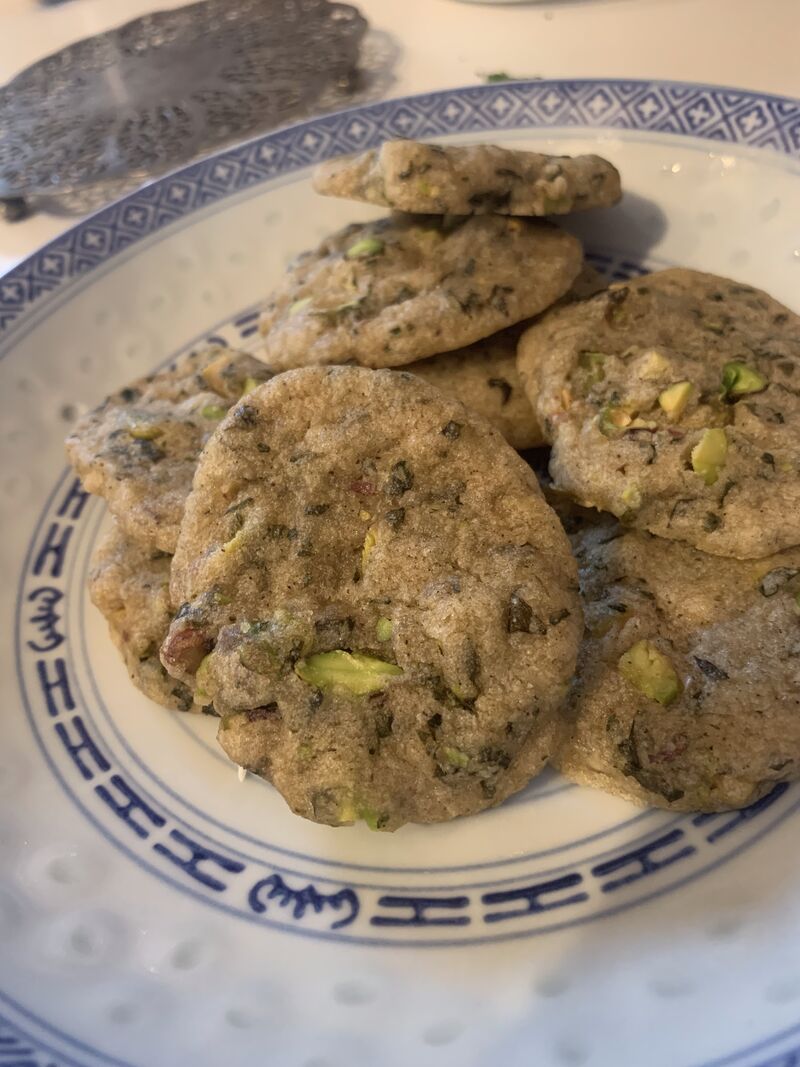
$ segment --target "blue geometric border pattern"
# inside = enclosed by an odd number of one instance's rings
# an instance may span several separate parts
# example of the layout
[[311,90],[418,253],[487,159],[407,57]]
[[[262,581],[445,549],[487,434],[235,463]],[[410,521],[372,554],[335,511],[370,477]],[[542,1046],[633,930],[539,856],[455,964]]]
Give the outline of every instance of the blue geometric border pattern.
[[67,1061],[54,1059],[49,1052],[37,1047],[35,1042],[10,1022],[0,1016],[0,1064],[4,1067],[67,1067]]
[[503,129],[589,128],[674,134],[771,150],[800,159],[800,100],[733,89],[672,82],[587,80],[573,81],[543,81],[493,84],[408,97],[332,114],[287,128],[223,152],[159,180],[93,216],[61,236],[0,279],[0,336],[40,299],[75,280],[139,240],[208,205],[277,176],[288,174],[337,154],[369,148],[390,137],[422,138]]

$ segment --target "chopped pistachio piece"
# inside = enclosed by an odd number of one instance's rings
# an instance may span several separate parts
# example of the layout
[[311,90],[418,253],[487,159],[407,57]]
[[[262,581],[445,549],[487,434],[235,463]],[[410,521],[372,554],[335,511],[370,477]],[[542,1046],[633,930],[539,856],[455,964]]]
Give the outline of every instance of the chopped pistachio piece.
[[220,405],[212,404],[207,404],[200,409],[200,413],[203,418],[216,421],[222,419],[226,414],[228,409]]
[[359,806],[356,813],[358,818],[363,821],[371,831],[379,831],[384,828],[389,818],[389,814],[385,812],[380,812],[368,805],[364,804]]
[[622,501],[628,509],[637,510],[641,507],[642,499],[641,490],[635,485],[628,485],[623,491],[621,495]]
[[243,527],[236,532],[232,538],[221,546],[220,551],[224,553],[229,553],[238,551],[241,547],[245,540],[245,528]]
[[614,437],[624,432],[625,429],[631,425],[632,417],[624,409],[614,406],[608,406],[600,413],[598,427],[603,436]]
[[194,702],[197,704],[208,702],[210,696],[209,689],[209,678],[211,662],[213,653],[209,653],[201,661],[195,674]]
[[393,624],[391,620],[385,617],[380,617],[377,622],[376,627],[376,634],[378,641],[383,642],[389,641],[391,639],[393,630]]
[[430,185],[427,181],[423,180],[417,183],[417,190],[420,195],[428,197],[433,195],[432,189]]
[[681,685],[670,660],[649,641],[641,640],[632,646],[618,661],[618,669],[621,675],[647,697],[665,706],[670,704],[680,695]]
[[357,241],[346,250],[345,255],[346,259],[362,259],[371,257],[379,254],[383,251],[385,246],[383,241],[374,237],[366,237]]
[[361,568],[362,572],[366,566],[369,557],[377,543],[377,536],[374,527],[370,527],[367,531],[363,544],[361,555]]
[[469,756],[461,750],[450,747],[444,747],[444,754],[447,761],[451,766],[461,769],[465,768],[469,763]]
[[301,312],[311,304],[311,297],[304,297],[306,298],[299,299],[293,302],[288,309],[288,316],[291,317]]
[[356,821],[359,816],[358,811],[352,799],[348,797],[341,802],[337,815],[340,824],[350,824]]
[[656,349],[649,349],[643,353],[638,362],[638,375],[646,380],[650,380],[658,377],[664,374],[669,370],[670,364],[668,360]]
[[687,405],[693,389],[692,383],[688,381],[681,381],[668,387],[659,394],[658,403],[671,421],[677,421],[683,413]]
[[717,481],[720,469],[725,465],[728,448],[727,436],[724,429],[720,428],[705,429],[699,443],[691,450],[691,464],[694,471],[702,477],[707,485],[712,485]]
[[130,426],[128,430],[129,435],[136,439],[143,440],[152,440],[162,435],[164,430],[158,425],[153,423],[142,422],[144,423],[135,423]]
[[354,299],[330,308],[315,309],[311,314],[324,318],[335,321],[348,312],[357,310],[364,302],[365,297],[355,297]]
[[725,397],[736,397],[759,392],[765,389],[769,383],[765,377],[756,370],[743,362],[732,361],[725,364],[723,368],[721,395]]
[[242,396],[249,394],[264,383],[261,381],[252,377],[247,377],[244,382],[242,388]]
[[594,384],[598,383],[604,378],[605,374],[604,364],[606,357],[605,353],[594,351],[583,351],[579,354],[578,361],[578,365],[582,371],[586,372],[586,379],[589,383]]
[[351,653],[343,650],[336,650],[328,652],[315,654],[297,663],[294,668],[297,675],[308,684],[320,689],[342,688],[357,696],[366,695],[384,689],[391,678],[403,675],[403,670],[398,666],[358,652]]

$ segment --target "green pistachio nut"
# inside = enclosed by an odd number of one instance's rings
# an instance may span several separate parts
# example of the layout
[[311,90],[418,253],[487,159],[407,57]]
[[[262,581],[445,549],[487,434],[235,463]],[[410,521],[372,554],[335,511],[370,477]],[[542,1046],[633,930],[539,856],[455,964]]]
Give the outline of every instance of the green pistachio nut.
[[618,661],[618,670],[623,677],[647,697],[665,706],[670,704],[681,694],[681,684],[670,660],[649,641],[641,640],[632,646]]
[[450,747],[444,747],[444,755],[449,765],[458,769],[463,769],[467,767],[469,763],[469,756],[464,752],[456,748]]
[[745,363],[737,361],[732,361],[724,364],[721,383],[721,394],[723,398],[737,397],[762,391],[768,386],[768,381],[762,374]]
[[357,818],[363,821],[371,831],[378,831],[382,830],[388,821],[389,817],[388,813],[379,811],[368,804],[363,804],[358,807],[356,814]]
[[581,372],[584,383],[589,386],[596,384],[602,381],[605,376],[605,370],[604,365],[606,357],[605,353],[594,351],[582,351],[578,357],[578,365]]
[[393,624],[391,620],[385,617],[380,617],[377,622],[376,627],[376,636],[378,641],[382,642],[386,642],[391,639],[393,631]]
[[306,297],[294,301],[290,306],[288,310],[288,316],[292,317],[300,313],[311,305],[311,297]]
[[625,432],[632,422],[632,416],[621,407],[609,405],[603,409],[599,416],[598,427],[600,431],[604,436],[614,438]]
[[200,415],[205,419],[215,421],[221,420],[227,412],[228,408],[215,404],[206,404],[200,410]]
[[248,376],[243,383],[241,395],[244,396],[250,393],[263,384],[263,381]]
[[642,501],[642,497],[640,489],[635,484],[630,484],[624,489],[621,495],[622,502],[628,510],[636,511],[641,507]]
[[370,527],[367,531],[364,540],[361,553],[361,569],[363,573],[369,558],[377,543],[377,535],[374,527]]
[[665,388],[658,396],[659,405],[671,421],[676,421],[681,417],[689,401],[693,388],[692,382],[682,381]]
[[374,237],[366,237],[357,241],[346,250],[345,257],[350,260],[359,259],[365,259],[373,256],[378,255],[384,251],[385,246],[383,241]]
[[207,703],[210,698],[210,675],[213,652],[205,656],[201,661],[195,674],[195,680],[194,699],[196,704],[200,704]]
[[134,438],[140,440],[153,440],[163,434],[163,430],[158,424],[145,422],[133,423],[128,429],[128,433]]
[[718,479],[720,470],[725,465],[728,449],[728,441],[724,428],[712,428],[704,430],[701,439],[691,452],[691,464],[694,471],[701,476],[707,485],[713,485]]
[[356,696],[368,695],[386,688],[392,678],[403,675],[403,670],[396,665],[358,652],[351,653],[343,650],[335,650],[330,652],[318,653],[299,661],[294,668],[297,675],[306,683],[322,690],[335,688],[344,689]]

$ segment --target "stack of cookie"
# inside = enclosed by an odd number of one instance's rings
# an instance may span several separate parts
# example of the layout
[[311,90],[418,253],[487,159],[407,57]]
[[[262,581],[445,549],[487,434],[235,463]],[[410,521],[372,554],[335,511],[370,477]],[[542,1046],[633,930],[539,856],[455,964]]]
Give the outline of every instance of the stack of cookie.
[[[362,820],[375,829],[448,819],[502,802],[553,759],[567,775],[647,804],[705,810],[744,805],[797,771],[800,754],[800,633],[797,602],[800,531],[797,392],[790,379],[800,364],[800,323],[761,292],[691,272],[671,271],[599,292],[576,238],[539,217],[610,204],[620,197],[619,174],[599,157],[551,157],[487,146],[453,148],[389,141],[380,150],[324,165],[314,177],[318,191],[393,208],[386,219],[347,227],[295,261],[264,307],[260,348],[251,355],[214,346],[114,394],[75,428],[67,450],[87,489],[105,497],[116,522],[95,555],[90,588],[138,688],[168,707],[219,715],[219,743],[235,763],[273,782],[296,814],[334,826]],[[516,450],[553,445],[545,498],[532,470]]]

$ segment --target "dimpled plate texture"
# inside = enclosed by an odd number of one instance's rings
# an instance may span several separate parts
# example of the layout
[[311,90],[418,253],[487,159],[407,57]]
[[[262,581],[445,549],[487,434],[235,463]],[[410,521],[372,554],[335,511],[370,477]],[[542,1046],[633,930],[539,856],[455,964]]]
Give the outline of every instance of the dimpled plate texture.
[[309,168],[321,159],[400,136],[498,143],[553,152],[598,152],[619,166],[628,193],[619,206],[569,222],[592,252],[592,262],[612,277],[677,263],[753,282],[799,311],[800,103],[743,91],[654,82],[534,82],[483,86],[388,102],[313,120],[244,145],[165,178],[82,223],[0,280],[0,486],[3,739],[0,758],[0,1060],[33,1065],[273,1064],[282,1067],[386,1067],[502,1064],[506,1067],[643,1064],[653,1067],[785,1067],[800,1062],[800,786],[783,786],[743,813],[696,817],[641,810],[546,774],[502,808],[450,824],[374,835],[363,825],[334,831],[294,818],[268,785],[251,777],[242,783],[214,744],[215,721],[166,713],[134,692],[85,587],[89,556],[107,521],[100,502],[86,497],[64,467],[62,437],[79,411],[205,337],[249,346],[256,342],[257,303],[291,256],[370,209],[312,195]]

